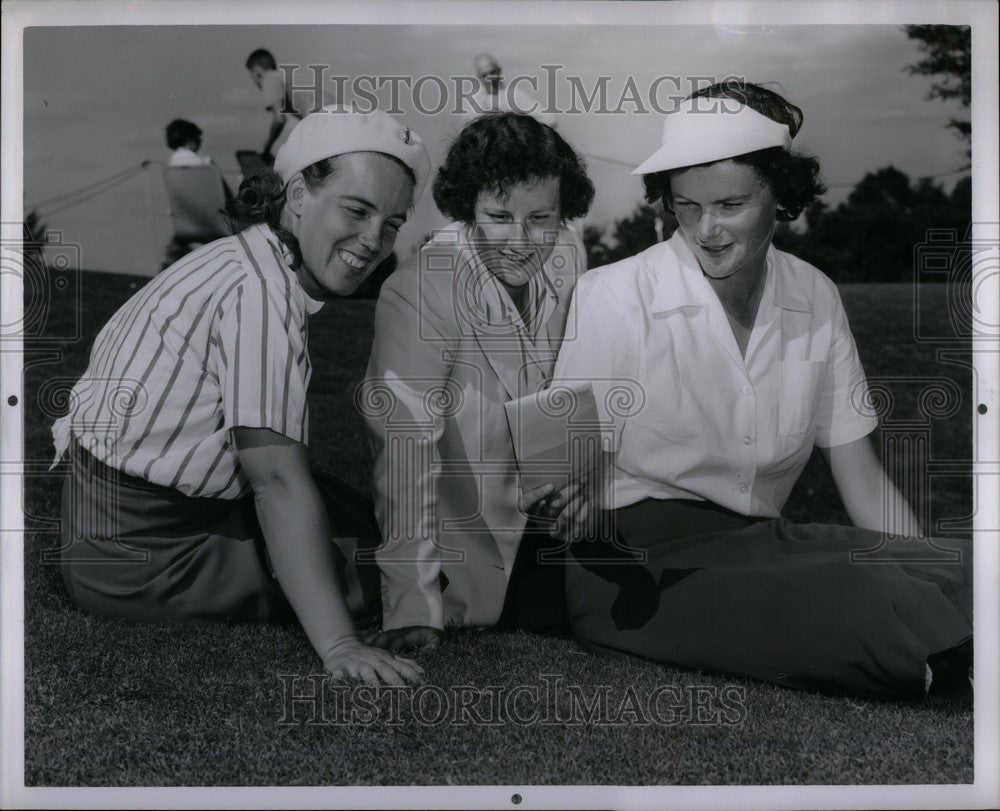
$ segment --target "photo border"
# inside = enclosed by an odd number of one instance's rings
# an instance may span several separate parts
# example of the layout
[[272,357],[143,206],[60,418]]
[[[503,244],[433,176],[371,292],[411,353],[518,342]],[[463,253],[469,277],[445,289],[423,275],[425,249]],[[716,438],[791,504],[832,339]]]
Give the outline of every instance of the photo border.
[[[976,783],[966,786],[658,786],[654,787],[554,786],[239,788],[69,788],[24,787],[24,581],[22,483],[20,476],[0,475],[0,503],[3,507],[0,600],[0,747],[0,807],[174,808],[355,807],[374,804],[383,807],[564,807],[693,808],[990,807],[1000,801],[1000,741],[998,737],[1000,653],[998,642],[1000,547],[996,533],[982,533],[980,528],[1000,526],[1000,477],[996,476],[1000,447],[1000,348],[975,344],[974,353],[978,384],[971,407],[985,406],[988,414],[973,413],[976,549],[975,582],[976,669],[980,678],[974,706]],[[971,24],[973,39],[973,239],[998,240],[997,31],[997,5],[989,2],[829,2],[819,6],[807,0],[621,3],[617,2],[388,2],[365,4],[340,1],[317,4],[305,2],[280,6],[281,24],[344,24],[509,25],[518,19],[541,25],[699,25],[892,24],[915,23]],[[3,164],[2,240],[19,239],[22,210],[23,34],[26,26],[204,24],[276,25],[274,2],[219,0],[212,2],[40,2],[3,3]],[[24,461],[23,347],[14,340],[0,347],[0,467],[6,472]],[[11,324],[21,316],[23,290],[21,280],[6,272],[0,279],[0,323]],[[985,281],[993,292],[981,298],[1000,307],[999,273]],[[975,475],[981,460],[995,475]]]

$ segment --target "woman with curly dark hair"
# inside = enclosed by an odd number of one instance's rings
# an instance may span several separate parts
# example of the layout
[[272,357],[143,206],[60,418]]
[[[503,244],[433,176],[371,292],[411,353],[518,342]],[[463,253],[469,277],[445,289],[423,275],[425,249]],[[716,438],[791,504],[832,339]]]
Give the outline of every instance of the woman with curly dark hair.
[[[504,405],[547,384],[566,324],[566,308],[577,278],[587,268],[581,239],[567,222],[585,215],[595,194],[580,158],[556,131],[525,114],[485,114],[466,126],[452,145],[432,187],[436,204],[455,222],[440,231],[385,282],[377,305],[374,342],[361,404],[376,454],[373,480],[383,544],[377,553],[383,588],[383,633],[374,642],[395,651],[406,646],[435,644],[446,623],[492,626],[500,620],[513,570],[526,583],[537,573],[514,565],[528,523],[526,512],[540,505],[523,503]],[[507,614],[521,624],[555,624],[562,607],[562,581],[540,577],[531,607],[519,602]],[[579,494],[543,488],[527,501],[542,501],[562,527],[585,507]]]
[[[971,547],[949,540],[945,551],[924,538],[915,516],[880,464],[869,436],[877,426],[858,354],[836,287],[822,272],[770,244],[776,221],[794,219],[821,191],[818,162],[791,149],[803,113],[782,96],[756,84],[728,82],[694,93],[665,119],[661,148],[637,168],[650,198],[673,211],[679,226],[671,238],[633,257],[587,274],[573,296],[577,338],[563,343],[554,380],[590,380],[617,437],[607,501],[614,541],[573,544],[566,593],[574,636],[590,650],[642,656],[674,665],[754,677],[785,685],[885,697],[922,697],[932,684],[944,689],[971,664]],[[854,527],[792,524],[778,517],[815,445],[823,454]],[[623,387],[629,397],[603,397],[613,385]]]
[[388,253],[429,173],[429,156],[414,132],[384,115],[321,111],[304,118],[278,152],[274,167],[245,180],[228,211],[234,235],[205,245],[168,268],[130,299],[98,334],[87,371],[71,392],[69,413],[53,427],[58,456],[71,452],[62,512],[62,571],[70,594],[87,612],[139,621],[266,620],[295,614],[327,670],[336,675],[393,683],[419,679],[419,665],[361,643],[354,625],[378,616],[377,571],[367,578],[354,564],[356,547],[379,541],[370,503],[333,477],[318,474],[309,464],[307,390],[311,376],[307,318],[331,298],[350,294]]

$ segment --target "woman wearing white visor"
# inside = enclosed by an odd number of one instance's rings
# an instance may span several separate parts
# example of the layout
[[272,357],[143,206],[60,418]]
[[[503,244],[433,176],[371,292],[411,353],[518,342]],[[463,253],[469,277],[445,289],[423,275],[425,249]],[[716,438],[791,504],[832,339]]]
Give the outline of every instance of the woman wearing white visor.
[[[648,199],[671,209],[680,225],[672,237],[638,255],[581,277],[574,299],[578,338],[563,343],[554,376],[555,382],[591,381],[617,436],[611,485],[606,496],[616,542],[581,542],[572,546],[566,596],[574,634],[587,648],[646,657],[679,666],[743,675],[791,686],[883,697],[922,697],[931,685],[965,684],[971,660],[971,544],[920,540],[917,519],[881,467],[869,436],[876,426],[858,353],[835,285],[817,269],[771,245],[776,220],[793,220],[821,191],[818,161],[790,150],[803,114],[777,93],[749,83],[725,83],[697,92],[665,119],[662,147],[632,173],[642,175]],[[778,517],[815,444],[822,450],[854,527],[793,524]],[[614,397],[613,387],[631,387],[630,403]]]

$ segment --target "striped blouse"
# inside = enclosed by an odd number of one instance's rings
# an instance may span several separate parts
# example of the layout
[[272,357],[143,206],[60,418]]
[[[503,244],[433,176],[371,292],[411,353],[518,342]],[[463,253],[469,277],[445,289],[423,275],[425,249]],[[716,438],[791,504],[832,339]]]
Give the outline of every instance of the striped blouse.
[[69,412],[53,426],[57,459],[62,457],[72,435],[97,458],[116,469],[191,496],[236,499],[249,491],[230,432],[233,427],[267,428],[302,443],[308,443],[308,411],[306,392],[312,372],[308,352],[307,316],[323,306],[305,293],[291,268],[289,252],[267,226],[256,225],[236,235],[204,245],[153,279],[115,313],[96,338],[87,370],[72,390]]

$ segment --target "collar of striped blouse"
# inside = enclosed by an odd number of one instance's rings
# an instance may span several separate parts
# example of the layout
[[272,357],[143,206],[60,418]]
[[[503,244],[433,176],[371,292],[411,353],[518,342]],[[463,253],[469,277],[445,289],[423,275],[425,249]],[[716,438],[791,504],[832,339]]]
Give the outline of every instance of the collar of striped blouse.
[[792,137],[787,126],[774,121],[749,107],[729,98],[700,98],[686,99],[664,121],[660,148],[630,174],[641,175],[717,161],[772,147],[791,148]]
[[[282,260],[290,270],[295,259],[290,248],[266,225],[261,225],[260,228],[263,235],[280,253]],[[292,274],[296,277],[296,282],[302,291],[305,298],[305,306],[308,314],[312,315],[318,312],[324,306],[325,302],[311,297],[302,285],[297,273],[292,269]]]

